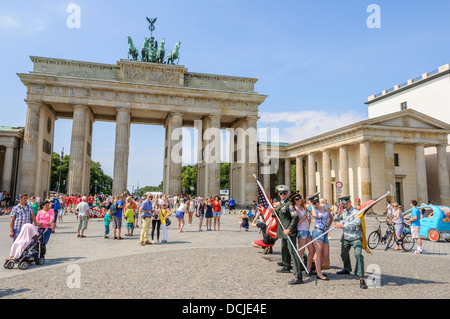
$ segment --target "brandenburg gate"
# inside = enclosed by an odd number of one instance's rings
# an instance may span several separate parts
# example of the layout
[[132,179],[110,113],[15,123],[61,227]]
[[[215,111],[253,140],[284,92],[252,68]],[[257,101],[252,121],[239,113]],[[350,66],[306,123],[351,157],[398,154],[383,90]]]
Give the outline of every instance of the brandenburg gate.
[[248,205],[256,198],[256,184],[252,174],[257,174],[258,165],[256,160],[258,107],[268,97],[254,92],[254,85],[258,79],[241,77],[195,73],[180,65],[129,60],[120,60],[115,65],[32,56],[34,66],[31,72],[17,75],[27,88],[27,111],[22,155],[19,167],[19,187],[18,192],[42,196],[49,193],[55,121],[59,119],[73,119],[67,192],[71,194],[88,194],[89,188],[90,164],[94,121],[116,122],[113,182],[113,194],[119,194],[127,189],[127,176],[129,161],[130,125],[134,123],[165,126],[164,172],[163,177],[164,193],[169,194],[181,193],[181,155],[182,127],[196,127],[199,131],[198,156],[198,196],[219,196],[220,184],[220,129],[232,129],[230,140],[230,195],[236,198],[238,204]]

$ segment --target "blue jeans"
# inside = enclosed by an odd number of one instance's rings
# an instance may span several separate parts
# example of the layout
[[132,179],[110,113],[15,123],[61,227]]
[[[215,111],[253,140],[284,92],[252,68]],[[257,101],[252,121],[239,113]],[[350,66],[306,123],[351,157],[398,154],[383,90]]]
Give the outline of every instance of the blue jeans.
[[[315,228],[312,233],[313,239],[315,239],[324,233],[325,233],[325,231]],[[324,244],[329,244],[328,235],[329,234],[327,234],[316,240],[318,241],[326,243]]]
[[[47,246],[51,233],[52,233],[52,229],[51,228],[47,228],[47,230],[44,234],[43,238],[45,246],[46,244]],[[46,229],[42,229],[43,232]]]

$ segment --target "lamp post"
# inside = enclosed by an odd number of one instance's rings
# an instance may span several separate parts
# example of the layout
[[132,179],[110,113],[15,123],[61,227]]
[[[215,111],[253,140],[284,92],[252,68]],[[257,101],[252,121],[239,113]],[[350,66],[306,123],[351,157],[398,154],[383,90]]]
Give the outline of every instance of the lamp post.
[[58,195],[60,191],[61,174],[61,170],[64,159],[64,147],[63,147],[61,152],[60,159],[59,176],[57,191]]

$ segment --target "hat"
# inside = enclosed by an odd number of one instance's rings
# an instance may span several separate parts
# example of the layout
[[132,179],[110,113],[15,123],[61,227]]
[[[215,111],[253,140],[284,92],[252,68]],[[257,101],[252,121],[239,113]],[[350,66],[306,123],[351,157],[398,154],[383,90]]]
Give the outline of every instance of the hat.
[[297,191],[290,195],[289,198],[290,200],[297,199],[302,199],[302,197],[299,190],[297,190]]
[[289,187],[285,185],[278,185],[277,188],[277,192],[289,192]]
[[340,197],[338,200],[340,204],[346,204],[349,200],[350,202],[350,197],[352,196],[342,196],[344,197]]
[[315,193],[307,197],[307,201],[308,200],[312,202],[319,201],[319,195],[320,193],[318,192],[316,193]]

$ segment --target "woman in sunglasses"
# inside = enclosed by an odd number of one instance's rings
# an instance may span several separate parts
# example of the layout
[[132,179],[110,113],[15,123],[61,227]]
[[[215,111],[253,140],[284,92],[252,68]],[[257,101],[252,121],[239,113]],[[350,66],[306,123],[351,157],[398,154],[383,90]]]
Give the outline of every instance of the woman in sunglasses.
[[316,255],[315,266],[316,264],[317,279],[324,280],[329,280],[326,275],[322,274],[322,264],[324,260],[328,257],[329,251],[329,246],[328,235],[320,236],[328,230],[333,220],[331,213],[327,207],[319,205],[319,198],[318,193],[309,198],[308,202],[311,204],[311,213],[315,220],[315,226],[312,235],[313,239],[318,238],[314,243]]
[[[298,232],[298,247],[302,247],[312,240],[312,236],[310,231],[311,217],[311,213],[306,206],[305,202],[300,193],[298,191],[290,196],[291,201],[299,217],[299,220],[297,228]],[[308,248],[307,266],[308,273],[312,275],[316,275],[315,273],[311,272],[311,270],[314,254],[315,252],[314,245],[309,245]],[[298,253],[302,257],[304,253],[306,248],[304,248]]]

